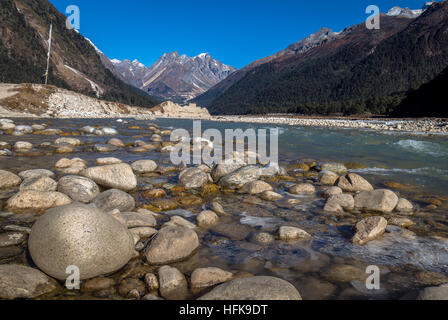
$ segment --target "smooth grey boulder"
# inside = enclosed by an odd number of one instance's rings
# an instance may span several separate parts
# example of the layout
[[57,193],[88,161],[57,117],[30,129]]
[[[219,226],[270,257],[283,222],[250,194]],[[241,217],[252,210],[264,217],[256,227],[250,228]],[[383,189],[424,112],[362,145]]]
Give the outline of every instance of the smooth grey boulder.
[[110,165],[119,164],[123,163],[123,161],[117,158],[113,157],[107,157],[103,158],[99,158],[95,160],[95,164],[99,166],[106,165]]
[[137,186],[137,179],[131,167],[127,164],[120,164],[101,166],[88,168],[84,170],[80,173],[81,175],[91,179],[103,187],[112,188],[128,191],[135,189]]
[[362,220],[356,225],[356,233],[352,240],[354,244],[363,245],[370,241],[371,241],[379,237],[385,233],[388,223],[385,218],[378,216],[373,217],[369,217]]
[[322,192],[322,197],[327,199],[333,197],[331,196],[339,195],[343,194],[343,192],[341,188],[333,186],[326,189]]
[[140,160],[131,164],[131,166],[135,173],[142,174],[154,172],[158,167],[157,163],[155,161],[151,160]]
[[311,239],[312,237],[310,234],[302,229],[295,227],[286,226],[282,226],[279,230],[279,239],[285,241],[290,241],[304,239]]
[[343,191],[348,192],[374,191],[374,189],[372,185],[366,180],[357,174],[349,173],[348,175],[340,177],[337,182],[337,186],[341,188]]
[[234,162],[230,162],[216,165],[213,169],[211,173],[212,178],[215,182],[219,182],[220,179],[229,174],[245,166],[245,163],[242,161],[236,161]]
[[193,223],[179,216],[172,216],[169,221],[162,225],[162,228],[170,227],[174,226],[175,227],[183,227],[188,228],[193,230],[196,229],[197,226]]
[[420,293],[418,297],[418,300],[442,301],[448,300],[448,284],[443,284],[443,285],[436,287],[430,287],[423,289]]
[[76,138],[63,137],[55,140],[54,143],[56,145],[61,145],[66,144],[74,146],[78,146],[82,143],[81,142],[80,140]]
[[324,208],[324,211],[333,212],[340,212],[340,210],[334,210],[340,208],[350,210],[354,209],[355,205],[354,197],[350,194],[338,194],[330,197],[327,202]]
[[18,265],[0,265],[0,299],[30,299],[38,297],[56,290],[56,282],[40,271],[26,266]]
[[277,193],[272,191],[265,191],[260,195],[261,199],[262,199],[266,201],[270,201],[274,202],[283,199],[283,195]]
[[22,179],[18,176],[8,171],[2,170],[0,170],[0,189],[3,189],[20,185],[20,184],[22,181]]
[[339,178],[339,175],[333,172],[329,171],[322,171],[320,175],[320,179],[319,181],[321,185],[334,186],[334,185]]
[[414,209],[414,207],[412,203],[406,199],[402,198],[400,198],[395,209],[395,211],[399,212],[408,213],[412,212]]
[[248,183],[244,185],[240,191],[240,192],[253,195],[260,194],[266,191],[273,191],[273,187],[269,184],[265,182],[260,180],[256,180]]
[[230,189],[238,189],[242,187],[246,184],[257,180],[261,177],[262,171],[261,169],[255,166],[247,166],[239,169],[229,174],[224,177],[219,181],[219,185],[225,188]]
[[328,162],[330,163],[322,163],[320,166],[321,171],[329,171],[338,174],[343,174],[347,173],[348,170],[344,164],[340,163]]
[[200,291],[206,288],[232,280],[233,276],[232,272],[228,272],[218,268],[212,267],[208,268],[199,268],[194,271],[191,276],[191,281],[190,279],[192,290],[196,292]]
[[278,278],[270,277],[253,277],[249,278],[236,279],[218,286],[207,294],[197,300],[251,300],[255,301],[266,300],[302,300],[300,293],[298,291],[293,285],[286,281]]
[[134,242],[131,234],[126,227],[111,216],[100,211],[91,206],[79,203],[68,205],[50,210],[36,221],[32,229],[28,243],[29,250],[34,263],[47,274],[59,280],[65,280],[67,276],[66,271],[68,266],[77,266],[80,271],[80,279],[84,280],[112,273],[120,269],[130,261],[134,254]]
[[23,141],[19,141],[14,144],[14,150],[17,151],[28,151],[32,149],[33,149],[33,144],[29,142]]
[[18,213],[42,213],[51,208],[62,206],[72,203],[72,201],[67,195],[57,192],[46,192],[31,190],[26,190],[18,193],[12,197],[7,201],[6,209],[11,212]]
[[65,176],[58,181],[57,187],[57,191],[65,194],[75,201],[84,203],[88,203],[98,196],[100,192],[98,185],[91,179],[79,176],[70,176]]
[[39,177],[29,178],[23,181],[21,185],[20,186],[20,191],[31,190],[47,192],[56,191],[57,189],[57,182],[50,178],[50,177],[45,176],[41,176]]
[[56,177],[55,176],[54,172],[44,169],[31,169],[33,170],[28,170],[20,172],[19,175],[23,180],[30,178],[38,177],[42,176],[46,176],[52,178]]
[[176,226],[169,226],[160,230],[153,240],[152,240],[145,253],[146,258],[149,264],[156,265],[163,265],[181,261],[191,256],[199,246],[199,240],[196,232],[189,228]]
[[0,248],[14,246],[14,245],[18,245],[22,243],[27,239],[27,235],[21,232],[8,232],[4,233],[0,233]]
[[396,207],[398,203],[399,199],[397,195],[393,192],[389,190],[383,189],[373,191],[361,192],[355,196],[355,208],[370,211],[374,211],[378,212],[389,213],[393,211]]
[[316,191],[316,189],[312,184],[308,183],[300,183],[289,188],[289,193],[297,195],[308,194],[314,194]]
[[117,147],[111,145],[103,144],[97,144],[93,147],[94,151],[96,151],[102,153],[112,152],[117,150]]
[[219,218],[217,214],[215,212],[211,211],[203,211],[196,217],[198,225],[203,228],[206,228],[215,225],[219,222]]
[[96,207],[104,212],[110,212],[117,209],[121,212],[129,212],[135,209],[135,199],[130,195],[120,190],[115,189],[111,189],[100,194],[94,198],[92,202]]
[[147,214],[135,212],[125,212],[120,214],[121,217],[128,228],[153,227],[155,227],[157,224],[155,217],[151,214]]
[[184,300],[188,298],[189,294],[188,286],[187,281],[185,277],[178,269],[168,266],[162,266],[158,272],[159,276],[159,280],[160,292],[162,297],[168,300]]
[[179,184],[188,189],[200,188],[207,184],[209,180],[207,173],[198,168],[190,168],[181,172],[179,176]]
[[33,128],[31,126],[27,125],[19,125],[14,128],[14,130],[15,132],[23,134],[29,134],[33,133]]

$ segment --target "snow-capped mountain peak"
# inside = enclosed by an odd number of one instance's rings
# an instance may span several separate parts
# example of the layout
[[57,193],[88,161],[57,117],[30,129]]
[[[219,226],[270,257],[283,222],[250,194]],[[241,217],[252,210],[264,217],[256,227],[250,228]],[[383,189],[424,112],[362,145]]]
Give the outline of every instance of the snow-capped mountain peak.
[[128,59],[121,60],[117,59],[110,59],[92,43],[93,42],[86,38],[99,55],[104,66],[120,79],[130,85],[145,91],[151,95],[160,99],[173,101],[179,103],[185,103],[190,100],[203,93],[226,78],[232,73],[237,70],[231,66],[226,65],[217,60],[213,59],[209,53],[202,53],[194,57],[190,57],[185,54],[181,55],[176,51],[163,54],[152,66],[148,67],[136,59],[132,61]]
[[213,59],[209,53],[202,53],[194,57],[190,57],[185,54],[181,55],[176,51],[163,54],[152,66],[147,67],[136,59],[132,61],[127,59],[123,60],[115,59],[110,60],[103,54],[101,54],[103,64],[122,80],[129,84],[145,91],[152,95],[161,99],[171,100],[179,103],[183,103],[201,94],[237,70],[214,59]]
[[426,2],[422,9],[418,9],[412,10],[408,8],[402,8],[398,6],[396,6],[390,9],[386,14],[386,15],[390,16],[394,16],[410,18],[416,18],[419,16],[430,7],[435,2]]
[[198,55],[194,58],[199,58],[204,59],[209,56],[209,53],[202,53]]

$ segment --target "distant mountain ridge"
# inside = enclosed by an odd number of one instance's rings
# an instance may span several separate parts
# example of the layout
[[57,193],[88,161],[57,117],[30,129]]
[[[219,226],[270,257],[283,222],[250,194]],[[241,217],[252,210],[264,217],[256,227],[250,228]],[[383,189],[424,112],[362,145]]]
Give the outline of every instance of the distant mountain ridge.
[[47,57],[48,41],[50,24],[53,24],[53,36],[49,75],[49,84],[94,97],[135,106],[151,107],[159,103],[144,92],[125,83],[111,73],[108,69],[103,66],[97,53],[89,41],[77,32],[66,28],[66,16],[61,13],[47,0],[0,0],[0,82],[9,83],[43,83]]
[[395,8],[385,14],[381,14],[381,30],[368,30],[364,23],[346,28],[340,33],[324,28],[274,55],[257,61],[236,72],[192,101],[201,106],[208,107],[212,114],[282,113],[323,114],[388,113],[397,106],[409,90],[417,88],[436,77],[448,64],[448,1],[426,3],[422,10],[414,10]]
[[177,52],[163,54],[152,66],[147,67],[137,60],[132,61],[128,60],[121,61],[116,59],[110,60],[103,55],[102,60],[104,65],[118,77],[127,83],[144,91],[153,96],[163,100],[170,100],[175,102],[184,104],[189,100],[194,98],[226,78],[236,70],[236,69],[212,58],[207,52],[194,57],[189,57],[186,55],[181,55]]

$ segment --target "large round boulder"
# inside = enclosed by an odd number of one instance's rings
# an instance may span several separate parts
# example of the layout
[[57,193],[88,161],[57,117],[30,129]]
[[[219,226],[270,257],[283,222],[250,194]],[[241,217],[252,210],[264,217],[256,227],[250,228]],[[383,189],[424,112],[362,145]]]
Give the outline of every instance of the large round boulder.
[[66,271],[69,266],[75,266],[79,268],[81,281],[103,275],[110,274],[120,269],[130,261],[134,253],[134,242],[131,234],[126,227],[111,216],[85,204],[76,203],[50,210],[36,221],[30,233],[28,246],[33,261],[45,273],[59,280],[64,280],[68,277]]
[[98,185],[91,179],[79,176],[65,176],[58,181],[57,188],[58,191],[67,195],[72,199],[76,201],[84,203],[88,203],[94,199],[100,192]]
[[113,188],[128,191],[135,189],[137,186],[137,179],[131,167],[127,164],[121,163],[123,164],[110,165],[95,167],[88,168],[84,170],[80,173],[81,175],[91,179],[101,186],[108,188]]
[[301,296],[295,287],[287,281],[278,278],[270,277],[253,277],[249,278],[244,278],[232,280],[217,287],[209,293],[199,298],[199,300],[252,300],[256,301],[265,300],[302,300]]
[[184,260],[192,255],[199,246],[199,240],[196,232],[189,228],[176,226],[170,226],[161,229],[153,240],[152,240],[145,253],[146,258],[149,264],[160,265],[168,264]]

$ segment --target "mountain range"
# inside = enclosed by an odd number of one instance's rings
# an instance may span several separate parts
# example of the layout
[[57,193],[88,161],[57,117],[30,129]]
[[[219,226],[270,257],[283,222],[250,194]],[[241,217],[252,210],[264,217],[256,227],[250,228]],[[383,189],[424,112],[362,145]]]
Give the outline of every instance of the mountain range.
[[52,50],[49,73],[49,83],[60,87],[98,98],[138,106],[151,107],[159,103],[144,92],[127,84],[118,78],[102,64],[100,58],[88,40],[74,30],[67,30],[66,25],[66,17],[61,13],[47,0],[0,0],[0,82],[9,83],[43,83],[47,60],[48,42],[50,25],[53,24],[53,33]]
[[428,3],[420,10],[412,10],[395,7],[386,14],[380,14],[381,25],[379,30],[369,30],[364,23],[349,27],[340,32],[334,32],[324,28],[274,55],[257,61],[237,71],[192,101],[209,109],[212,114],[254,114],[277,113],[320,114],[355,114],[359,113],[388,114],[397,107],[410,91],[414,90],[438,76],[448,65],[448,1]]
[[181,55],[177,52],[163,54],[152,66],[147,67],[137,60],[132,61],[128,60],[121,61],[116,59],[110,60],[104,56],[102,58],[104,65],[118,77],[127,83],[144,91],[160,100],[170,100],[179,103],[184,104],[189,100],[203,93],[233,73],[236,69],[212,58],[207,52],[194,57],[189,57],[186,55]]
[[[174,52],[164,54],[150,68],[137,61],[110,59],[88,39],[75,30],[68,30],[65,26],[65,16],[56,10],[48,0],[1,0],[0,8],[0,82],[11,83],[43,83],[46,64],[49,32],[49,25],[53,25],[53,42],[49,73],[50,84],[101,99],[137,106],[152,107],[162,101],[170,100],[182,104],[192,102],[209,109],[212,114],[255,114],[278,113],[317,114],[382,114],[409,115],[405,108],[412,108],[414,114],[421,114],[412,99],[423,105],[426,96],[440,90],[446,83],[446,69],[448,65],[448,1],[426,3],[422,9],[414,10],[396,7],[381,15],[380,30],[369,30],[364,23],[348,27],[337,33],[325,27],[271,56],[258,60],[239,70],[215,60],[207,52],[191,57]],[[420,106],[424,113],[430,109]]]

